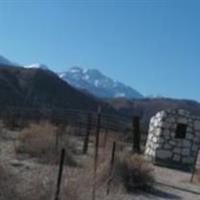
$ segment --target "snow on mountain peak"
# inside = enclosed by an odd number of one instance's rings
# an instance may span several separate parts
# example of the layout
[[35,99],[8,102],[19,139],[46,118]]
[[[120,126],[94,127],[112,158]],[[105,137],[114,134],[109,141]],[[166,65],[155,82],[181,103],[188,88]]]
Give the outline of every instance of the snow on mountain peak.
[[34,68],[41,69],[48,70],[48,67],[46,65],[38,63],[34,63],[34,64],[23,66],[26,68]]
[[63,72],[58,74],[60,78],[69,83],[73,86],[79,89],[84,89],[99,97],[109,98],[112,97],[118,97],[137,98],[142,98],[143,96],[138,92],[132,88],[118,81],[112,79],[106,76],[96,69],[84,69],[80,67],[76,66],[74,66],[65,72]]
[[87,73],[88,69],[79,67],[80,66],[74,66],[70,68],[69,68],[68,72],[73,73],[78,73],[83,74]]

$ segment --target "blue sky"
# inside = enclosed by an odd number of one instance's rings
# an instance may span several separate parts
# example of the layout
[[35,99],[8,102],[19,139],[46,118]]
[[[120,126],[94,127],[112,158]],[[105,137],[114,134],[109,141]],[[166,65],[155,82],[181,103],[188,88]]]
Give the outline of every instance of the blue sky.
[[28,64],[40,62],[45,64],[55,71],[63,71],[73,65],[79,65],[86,68],[96,68],[100,70],[105,74],[113,78],[121,81],[135,88],[145,95],[158,95],[170,97],[193,99],[200,101],[199,81],[200,71],[200,1],[196,0],[117,0],[74,0],[70,1],[64,0],[0,0],[0,54],[13,61],[23,64]]

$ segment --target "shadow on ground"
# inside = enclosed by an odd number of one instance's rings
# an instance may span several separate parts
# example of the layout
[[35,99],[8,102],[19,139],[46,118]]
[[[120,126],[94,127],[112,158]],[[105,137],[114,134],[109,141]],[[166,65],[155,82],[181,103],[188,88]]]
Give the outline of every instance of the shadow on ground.
[[185,192],[190,193],[197,195],[200,195],[200,192],[199,192],[189,189],[179,187],[168,184],[162,183],[157,182],[158,185],[167,187],[177,190]]
[[156,197],[172,200],[174,199],[178,200],[182,198],[181,197],[177,195],[173,194],[170,192],[163,191],[163,188],[162,190],[157,188],[154,188],[152,189],[148,191],[147,190],[146,196],[151,195],[152,197],[152,195]]

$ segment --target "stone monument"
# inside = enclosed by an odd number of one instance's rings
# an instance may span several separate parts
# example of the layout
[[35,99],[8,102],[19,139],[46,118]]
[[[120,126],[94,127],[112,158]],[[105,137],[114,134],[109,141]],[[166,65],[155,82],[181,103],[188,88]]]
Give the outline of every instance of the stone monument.
[[149,131],[146,144],[145,153],[145,157],[153,162],[153,163],[182,169],[187,170],[191,170],[195,163],[197,154],[199,149],[200,141],[200,117],[195,116],[184,110],[179,109],[177,110],[171,110],[161,111],[151,118],[149,127]]

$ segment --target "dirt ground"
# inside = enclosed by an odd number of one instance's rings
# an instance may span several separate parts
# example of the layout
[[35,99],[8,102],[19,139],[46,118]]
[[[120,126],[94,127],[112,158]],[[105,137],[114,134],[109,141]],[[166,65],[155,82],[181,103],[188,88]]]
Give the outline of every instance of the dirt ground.
[[[153,190],[147,193],[144,192],[135,194],[128,194],[122,191],[114,191],[108,196],[103,195],[101,190],[97,195],[97,199],[113,200],[147,200],[151,199],[162,200],[200,200],[200,185],[194,183],[190,183],[191,174],[184,172],[180,171],[157,166],[154,166],[154,173],[156,181],[155,186]],[[25,192],[31,190],[33,177],[36,176],[41,176],[38,174],[42,173],[47,174],[47,180],[48,178],[48,173],[55,174],[52,176],[56,183],[56,179],[58,170],[58,166],[49,166],[36,163],[34,159],[27,156],[23,155],[23,157],[16,156],[15,151],[15,147],[16,137],[18,132],[13,131],[11,132],[1,133],[0,140],[0,163],[2,163],[16,175],[20,178],[19,191],[22,187]],[[66,170],[68,174],[72,172],[68,168],[64,170]],[[92,197],[85,197],[85,200],[90,199]],[[43,178],[40,182],[46,182]],[[52,193],[54,193],[54,189],[52,187]]]

